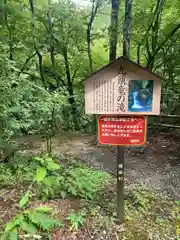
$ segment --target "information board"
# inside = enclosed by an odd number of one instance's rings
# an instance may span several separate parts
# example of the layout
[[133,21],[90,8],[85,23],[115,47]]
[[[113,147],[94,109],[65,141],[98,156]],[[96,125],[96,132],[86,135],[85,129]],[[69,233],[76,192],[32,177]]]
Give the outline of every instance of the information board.
[[109,145],[130,146],[137,146],[144,145],[146,142],[146,138],[147,126],[146,117],[144,116],[113,116],[115,115],[109,116],[105,115],[103,116],[99,116],[98,119],[98,143],[101,145]]
[[160,113],[161,80],[157,76],[131,64],[124,63],[119,65],[115,65],[114,68],[110,67],[105,68],[97,73],[88,78],[85,83],[85,110],[86,114],[111,115],[122,115],[126,116],[129,115],[133,116],[136,115],[140,116],[153,115],[159,115]]

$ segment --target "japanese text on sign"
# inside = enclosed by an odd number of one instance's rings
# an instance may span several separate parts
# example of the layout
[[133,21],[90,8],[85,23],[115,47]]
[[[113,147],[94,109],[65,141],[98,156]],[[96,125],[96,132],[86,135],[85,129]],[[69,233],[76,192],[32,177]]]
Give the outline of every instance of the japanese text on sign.
[[126,90],[125,86],[126,82],[125,76],[126,78],[126,72],[125,74],[123,66],[120,66],[120,69],[118,77],[118,87],[117,92],[118,90],[117,106],[117,112],[125,112],[125,98]]
[[100,116],[98,120],[98,140],[100,144],[121,145],[141,145],[145,144],[146,138],[146,118],[142,116],[136,117],[114,117]]

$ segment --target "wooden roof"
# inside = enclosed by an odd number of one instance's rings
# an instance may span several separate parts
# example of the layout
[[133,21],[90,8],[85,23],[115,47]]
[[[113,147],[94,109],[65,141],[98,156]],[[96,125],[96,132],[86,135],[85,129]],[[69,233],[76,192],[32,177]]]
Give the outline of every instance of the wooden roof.
[[135,62],[131,60],[126,57],[122,56],[119,57],[115,60],[105,65],[101,68],[94,72],[90,75],[85,78],[85,80],[87,80],[98,73],[114,64],[118,62],[119,61],[124,61],[135,66],[139,68],[143,71],[145,71],[155,76],[160,79],[164,79],[162,77],[154,73],[149,69],[140,65]]

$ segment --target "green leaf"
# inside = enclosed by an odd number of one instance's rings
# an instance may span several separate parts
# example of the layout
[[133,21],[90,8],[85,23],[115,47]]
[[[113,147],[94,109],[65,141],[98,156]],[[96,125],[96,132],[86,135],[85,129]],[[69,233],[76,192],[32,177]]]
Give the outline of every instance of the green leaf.
[[20,217],[18,218],[16,218],[11,221],[10,222],[6,224],[5,232],[9,232],[10,231],[14,228],[18,226],[20,223]]
[[36,157],[33,159],[39,162],[40,162],[44,159],[40,157]]
[[27,206],[27,204],[29,200],[29,196],[30,192],[28,191],[21,199],[19,203],[20,208],[23,208],[26,204]]
[[48,170],[52,171],[60,169],[60,165],[56,163],[52,162],[48,162],[47,167]]
[[49,176],[45,178],[44,183],[49,186],[56,185],[57,184],[57,180],[56,177],[50,176]]
[[49,230],[53,227],[59,227],[63,225],[62,222],[58,221],[54,219],[50,216],[44,213],[40,212],[32,211],[33,212],[29,212],[28,216],[32,223],[33,222],[35,224],[39,225],[40,228],[44,230]]
[[84,216],[85,216],[83,212],[78,213],[74,212],[73,212],[69,213],[69,214],[66,219],[69,220],[69,221],[71,225],[71,229],[73,229],[78,230],[80,226],[82,226],[84,222]]
[[7,240],[7,239],[9,236],[9,232],[4,232],[1,236],[0,240]]
[[34,179],[35,181],[39,182],[43,180],[46,176],[47,172],[46,168],[42,167],[38,167],[36,171],[36,175]]
[[45,160],[47,162],[53,162],[53,159],[50,157],[46,157]]
[[14,228],[13,231],[11,231],[9,238],[11,240],[18,240],[18,235],[17,228]]
[[45,207],[42,206],[40,207],[39,207],[33,210],[35,210],[35,211],[47,213],[52,212],[52,208],[44,206]]
[[35,228],[34,224],[26,222],[27,221],[22,221],[20,226],[23,230],[24,231],[28,233],[30,233],[35,234],[37,231],[36,226]]

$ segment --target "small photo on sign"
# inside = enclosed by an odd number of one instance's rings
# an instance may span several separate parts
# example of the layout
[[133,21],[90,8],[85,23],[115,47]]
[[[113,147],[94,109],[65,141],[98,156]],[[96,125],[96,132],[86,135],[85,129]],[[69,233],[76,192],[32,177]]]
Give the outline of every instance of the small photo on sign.
[[153,80],[130,80],[129,82],[129,86],[128,105],[128,112],[152,112],[153,91]]

